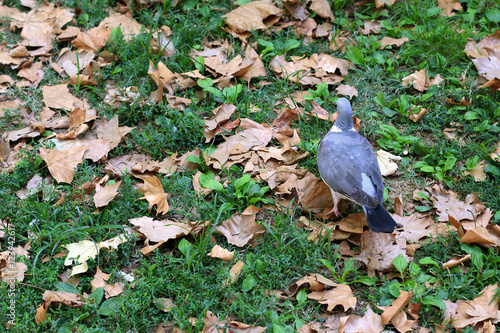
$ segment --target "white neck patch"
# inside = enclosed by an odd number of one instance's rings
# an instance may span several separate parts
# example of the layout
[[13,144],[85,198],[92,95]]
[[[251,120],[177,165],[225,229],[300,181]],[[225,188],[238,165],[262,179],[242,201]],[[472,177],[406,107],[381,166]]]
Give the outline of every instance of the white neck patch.
[[[340,129],[337,125],[334,124],[329,131],[330,132],[339,133],[337,132],[342,132],[345,130]],[[355,131],[355,130],[352,126],[352,128],[347,131]]]

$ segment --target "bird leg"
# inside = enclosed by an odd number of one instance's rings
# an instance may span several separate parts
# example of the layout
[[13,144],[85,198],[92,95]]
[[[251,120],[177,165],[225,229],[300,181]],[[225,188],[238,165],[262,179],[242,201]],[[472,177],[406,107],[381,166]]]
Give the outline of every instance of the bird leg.
[[335,191],[331,189],[331,192],[333,200],[333,208],[328,212],[322,215],[326,216],[330,215],[333,213],[334,213],[336,218],[337,217],[340,215],[340,212],[338,208],[338,205],[340,201],[341,197]]

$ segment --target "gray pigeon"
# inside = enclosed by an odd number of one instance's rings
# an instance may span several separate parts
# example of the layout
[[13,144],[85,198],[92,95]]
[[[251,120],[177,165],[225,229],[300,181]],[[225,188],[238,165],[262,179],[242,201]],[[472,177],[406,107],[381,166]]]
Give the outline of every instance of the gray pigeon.
[[345,98],[338,98],[337,103],[338,118],[318,147],[317,160],[320,175],[324,182],[330,187],[334,202],[334,207],[328,214],[332,212],[339,216],[338,204],[340,199],[347,199],[362,206],[366,216],[369,228],[375,232],[392,233],[397,224],[387,211],[382,205],[384,186],[379,166],[373,149],[368,140],[355,131],[353,125],[351,103]]

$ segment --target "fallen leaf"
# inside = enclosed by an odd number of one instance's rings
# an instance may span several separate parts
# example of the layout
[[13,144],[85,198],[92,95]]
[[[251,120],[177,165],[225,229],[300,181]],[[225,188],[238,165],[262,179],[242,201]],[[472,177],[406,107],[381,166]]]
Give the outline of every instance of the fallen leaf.
[[384,36],[380,42],[381,42],[380,48],[381,50],[388,46],[394,46],[398,47],[402,45],[406,42],[409,42],[409,39],[407,37],[399,38],[393,38],[385,36]]
[[279,16],[283,14],[283,11],[275,6],[270,0],[262,0],[248,3],[238,7],[224,16],[226,24],[230,27],[230,29],[238,33],[241,33],[249,31],[267,29],[268,25],[263,22],[270,16]]
[[83,156],[88,147],[86,146],[80,146],[78,147],[73,147],[63,150],[48,149],[44,147],[40,147],[40,157],[45,161],[52,176],[58,183],[62,182],[70,184],[75,176],[75,169],[79,164],[83,162]]
[[365,20],[364,23],[364,28],[359,30],[361,31],[363,35],[376,34],[380,33],[382,26],[380,21],[373,20],[367,21],[369,20]]
[[144,217],[129,219],[129,222],[136,227],[138,231],[142,234],[148,239],[153,242],[167,242],[168,240],[177,238],[183,236],[188,235],[192,228],[192,227],[187,224],[180,223],[167,220],[158,221],[148,217],[142,216]]
[[42,87],[43,101],[47,107],[59,109],[64,109],[71,112],[74,108],[79,107],[84,108],[84,102],[71,94],[68,89],[67,84],[58,84],[60,85],[48,86],[46,85]]
[[147,176],[143,175],[138,177],[144,181],[144,185],[139,190],[145,195],[141,199],[146,199],[149,203],[149,209],[150,211],[155,204],[156,206],[156,215],[161,214],[166,214],[169,210],[169,205],[167,199],[167,195],[164,191],[163,186],[160,181],[156,176]]
[[487,166],[487,165],[484,160],[482,160],[475,166],[471,170],[467,170],[465,171],[465,175],[472,175],[474,178],[475,182],[485,181],[487,179],[487,175],[484,170]]
[[325,291],[318,291],[312,292],[307,295],[307,298],[317,300],[321,304],[327,304],[327,310],[332,312],[336,305],[342,305],[344,311],[355,308],[357,302],[357,298],[353,294],[351,289],[348,285],[342,284],[337,284],[333,289]]
[[402,333],[410,331],[414,330],[412,329],[413,325],[418,321],[414,320],[409,320],[406,314],[402,309],[400,312],[399,312],[392,318],[391,323],[398,331]]
[[[394,317],[399,313],[402,312],[403,308],[406,307],[413,296],[413,292],[403,291],[405,290],[400,290],[400,296],[395,300],[393,302],[390,306],[385,309],[381,316],[382,324],[386,325],[391,322]],[[405,316],[406,318],[406,313]]]
[[252,241],[261,234],[264,233],[264,229],[262,225],[255,222],[255,217],[260,208],[250,205],[240,214],[235,214],[230,218],[215,228],[215,231],[225,236],[230,244],[241,247]]
[[93,199],[94,203],[97,208],[102,207],[108,205],[109,202],[114,199],[118,193],[118,189],[122,181],[118,181],[113,184],[109,185],[106,185],[98,190],[93,197]]
[[381,171],[382,176],[386,176],[395,174],[397,172],[398,166],[396,162],[401,160],[401,157],[392,154],[381,149],[375,152],[376,157]]
[[461,257],[456,257],[452,258],[442,265],[443,269],[448,269],[452,267],[456,266],[463,263],[471,258],[471,254],[467,254],[466,256],[459,258]]
[[219,258],[225,261],[230,261],[232,260],[234,256],[234,252],[228,251],[230,250],[225,249],[220,246],[216,244],[212,249],[211,252],[207,254],[209,256],[215,258]]
[[20,12],[12,15],[11,28],[15,27],[22,29],[21,36],[23,38],[22,45],[33,47],[34,46],[44,46],[48,44],[52,44],[56,34],[62,32],[61,28],[73,19],[74,14],[66,9],[56,8],[54,4],[49,3],[45,3],[37,8],[33,9],[29,13]]
[[384,327],[381,317],[372,310],[368,304],[365,313],[362,318],[355,315],[350,315],[345,317],[341,317],[340,331],[346,333],[379,333],[383,331]]
[[124,36],[124,40],[130,41],[135,35],[139,35],[141,29],[145,29],[142,25],[132,18],[131,12],[127,12],[126,14],[114,13],[108,17],[101,21],[98,27],[102,27],[104,26],[107,30],[111,31],[116,28],[120,28]]
[[80,295],[67,292],[59,291],[51,291],[47,290],[43,293],[42,297],[44,301],[37,308],[35,319],[35,322],[38,324],[44,323],[46,319],[46,314],[50,305],[52,304],[56,305],[63,304],[70,307],[80,307],[85,305],[86,303],[81,297]]
[[358,92],[355,88],[348,85],[340,85],[335,89],[338,93],[338,94],[346,96],[350,96],[349,97],[351,100],[353,96],[358,96]]
[[407,76],[402,79],[402,85],[405,86],[411,85],[417,90],[422,92],[426,90],[431,86],[435,84],[438,85],[444,80],[439,74],[432,80],[426,75],[426,69],[421,70]]
[[464,328],[468,326],[472,326],[476,324],[490,319],[495,323],[500,322],[499,302],[498,297],[495,297],[496,290],[498,290],[498,284],[490,285],[481,291],[481,295],[470,301],[461,301],[457,302],[458,305],[455,312],[451,318],[452,320],[451,324],[457,329]]
[[243,267],[245,264],[240,260],[234,265],[233,265],[229,272],[229,276],[225,281],[223,285],[233,284],[238,278],[238,277],[241,273],[241,271]]
[[367,267],[369,276],[373,276],[375,271],[386,271],[393,268],[392,260],[401,254],[408,263],[411,260],[406,253],[406,240],[404,237],[391,234],[376,233],[369,231],[363,233],[361,240],[362,246],[362,251],[355,259],[365,263]]
[[442,9],[443,10],[441,14],[441,16],[451,16],[455,15],[454,9],[456,11],[462,11],[463,9],[461,3],[457,0],[438,0],[438,7]]

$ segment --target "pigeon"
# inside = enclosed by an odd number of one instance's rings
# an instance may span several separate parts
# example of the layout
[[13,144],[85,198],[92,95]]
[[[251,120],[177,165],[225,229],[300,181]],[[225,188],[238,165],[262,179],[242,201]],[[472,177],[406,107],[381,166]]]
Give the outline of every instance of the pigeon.
[[382,204],[384,188],[381,172],[373,148],[367,139],[354,130],[353,125],[351,103],[345,98],[338,98],[337,104],[338,117],[329,131],[319,144],[317,156],[317,163],[322,180],[330,187],[334,203],[333,209],[325,215],[333,213],[339,216],[338,204],[341,199],[346,199],[362,206],[370,229],[375,232],[392,233],[397,224]]

